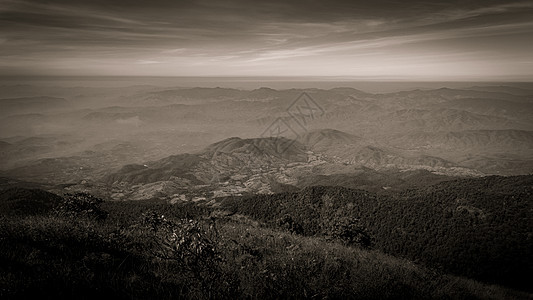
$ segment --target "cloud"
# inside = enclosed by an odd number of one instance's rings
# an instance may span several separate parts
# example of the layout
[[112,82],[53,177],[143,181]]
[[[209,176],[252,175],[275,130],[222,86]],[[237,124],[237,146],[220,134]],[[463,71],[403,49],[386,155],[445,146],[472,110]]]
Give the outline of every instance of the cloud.
[[140,64],[159,64],[164,62],[153,60],[139,60],[135,63]]
[[[436,62],[450,63],[473,59],[471,53],[477,53],[476,65],[493,66],[495,59],[511,67],[518,61],[532,61],[533,46],[530,37],[533,32],[533,3],[524,1],[461,1],[457,0],[443,1],[430,0],[418,1],[373,0],[362,5],[359,1],[278,0],[259,2],[242,0],[224,1],[119,0],[110,2],[101,0],[89,1],[52,0],[45,2],[33,0],[5,0],[0,3],[0,61],[0,70],[23,73],[42,72],[71,73],[77,70],[81,73],[104,74],[169,75],[243,75],[260,73],[259,66],[269,75],[282,75],[290,73],[321,75],[325,65],[336,65],[339,75],[355,74],[364,68],[352,68],[352,64],[367,65],[366,59],[374,64],[377,71],[409,69],[403,62],[415,63],[423,57],[432,57]],[[397,66],[382,66],[384,61]]]

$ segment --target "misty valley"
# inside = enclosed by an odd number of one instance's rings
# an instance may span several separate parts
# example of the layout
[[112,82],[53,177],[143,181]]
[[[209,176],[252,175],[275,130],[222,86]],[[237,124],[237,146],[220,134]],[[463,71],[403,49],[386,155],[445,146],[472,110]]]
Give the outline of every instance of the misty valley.
[[23,298],[38,294],[62,298],[111,296],[128,299],[165,298],[352,298],[374,299],[421,298],[528,299],[532,296],[533,248],[533,86],[525,84],[480,84],[413,88],[409,85],[372,92],[352,87],[288,88],[185,87],[142,84],[94,86],[82,80],[77,84],[3,84],[0,88],[0,298]]

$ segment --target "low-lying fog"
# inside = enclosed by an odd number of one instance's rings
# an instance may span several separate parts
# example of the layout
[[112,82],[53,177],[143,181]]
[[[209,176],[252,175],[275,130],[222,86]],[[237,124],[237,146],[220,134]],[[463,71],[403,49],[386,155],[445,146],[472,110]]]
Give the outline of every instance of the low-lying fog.
[[[3,82],[0,87],[0,167],[6,176],[39,181],[68,181],[72,174],[69,170],[86,169],[85,177],[98,178],[127,164],[140,164],[182,153],[196,153],[213,143],[232,137],[249,138],[270,137],[276,132],[271,129],[280,124],[286,126],[283,136],[301,141],[307,134],[326,129],[333,129],[360,139],[360,143],[323,145],[321,149],[311,149],[344,159],[343,163],[358,164],[377,170],[392,164],[414,164],[435,166],[437,160],[445,161],[442,165],[464,168],[480,174],[529,174],[533,169],[533,87],[522,84],[452,83],[375,83],[276,81],[257,82],[232,80],[206,81],[182,80],[178,86],[169,79],[122,79],[108,80],[44,80],[25,83],[14,80]],[[304,95],[312,100],[299,99]],[[359,149],[364,144],[366,153]]]

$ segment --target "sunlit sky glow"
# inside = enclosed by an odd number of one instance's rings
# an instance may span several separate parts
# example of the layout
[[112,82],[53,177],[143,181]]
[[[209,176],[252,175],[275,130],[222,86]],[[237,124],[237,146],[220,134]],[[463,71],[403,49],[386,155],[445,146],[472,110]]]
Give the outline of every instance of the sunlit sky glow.
[[486,0],[464,1],[387,1],[383,0],[363,1],[256,1],[236,0],[230,1],[128,0],[111,1],[31,0],[0,0],[0,75],[122,75],[145,76],[353,76],[379,78],[479,80],[505,79],[531,81],[533,76],[533,1],[494,1]]

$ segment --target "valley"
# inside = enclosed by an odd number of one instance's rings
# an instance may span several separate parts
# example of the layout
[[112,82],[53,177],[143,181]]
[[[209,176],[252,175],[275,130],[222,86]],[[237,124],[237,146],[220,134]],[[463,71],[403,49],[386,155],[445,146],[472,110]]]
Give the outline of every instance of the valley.
[[[530,174],[533,169],[533,103],[526,89],[496,88],[492,86],[457,89],[446,88],[382,93],[370,93],[351,88],[277,90],[263,87],[251,90],[228,88],[174,88],[151,86],[139,86],[123,88],[57,87],[6,86],[4,92],[0,139],[2,176],[50,184],[68,184],[71,191],[93,192],[114,200],[163,198],[172,201],[261,193],[274,193],[284,189],[295,189],[318,183],[363,188],[375,191],[386,189],[399,190],[413,186],[402,178],[428,174],[438,179],[504,175]],[[43,110],[41,105],[47,101],[53,103]],[[12,99],[27,99],[15,105]]]

